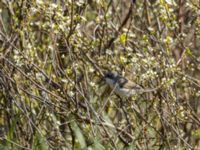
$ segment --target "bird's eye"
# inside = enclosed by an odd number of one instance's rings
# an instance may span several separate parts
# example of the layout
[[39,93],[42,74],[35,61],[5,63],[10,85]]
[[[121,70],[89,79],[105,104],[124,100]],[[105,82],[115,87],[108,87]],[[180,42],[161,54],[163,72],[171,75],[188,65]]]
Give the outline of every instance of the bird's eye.
[[112,73],[108,73],[104,76],[108,78],[113,78],[114,77]]

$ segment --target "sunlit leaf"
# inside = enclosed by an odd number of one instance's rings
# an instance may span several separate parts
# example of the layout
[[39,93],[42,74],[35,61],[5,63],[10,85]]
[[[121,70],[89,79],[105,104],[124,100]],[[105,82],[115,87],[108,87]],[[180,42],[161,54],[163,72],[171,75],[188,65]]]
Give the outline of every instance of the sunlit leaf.
[[125,45],[127,40],[127,37],[125,33],[124,33],[120,35],[120,43],[123,45]]

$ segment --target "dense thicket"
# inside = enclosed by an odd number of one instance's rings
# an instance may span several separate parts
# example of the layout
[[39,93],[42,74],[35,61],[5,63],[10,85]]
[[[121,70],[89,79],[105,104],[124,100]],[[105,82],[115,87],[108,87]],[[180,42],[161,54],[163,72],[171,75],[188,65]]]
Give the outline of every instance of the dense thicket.
[[[199,0],[142,0],[65,0],[1,0],[0,5],[0,115],[0,138],[1,144],[0,149],[84,149],[88,148],[97,149],[172,149],[200,149],[200,79],[199,75],[200,67],[200,4]],[[122,99],[115,95],[112,90],[107,87],[102,80],[103,72],[114,71],[147,88],[159,87],[156,91],[143,94],[139,93],[130,98]]]

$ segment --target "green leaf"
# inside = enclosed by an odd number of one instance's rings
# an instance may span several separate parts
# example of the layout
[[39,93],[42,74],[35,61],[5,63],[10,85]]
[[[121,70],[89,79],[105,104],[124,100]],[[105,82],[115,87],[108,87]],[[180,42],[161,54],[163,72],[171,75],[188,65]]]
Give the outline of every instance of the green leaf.
[[32,146],[32,150],[36,150],[39,149],[44,150],[48,150],[48,148],[49,150],[48,145],[44,136],[37,132],[36,133],[34,137],[34,144]]
[[100,142],[100,141],[96,139],[94,142],[93,147],[94,150],[104,150],[105,148]]
[[187,47],[186,50],[186,54],[191,55],[192,55],[192,53],[190,49],[190,48]]
[[78,141],[80,145],[81,149],[85,149],[87,147],[85,139],[83,134],[82,133],[82,132],[76,123],[77,122],[73,122],[72,124],[72,128],[75,134],[76,138]]
[[198,130],[193,130],[192,133],[192,135],[196,137],[200,137],[200,129],[196,129]]
[[127,40],[127,37],[125,33],[124,33],[120,35],[120,43],[123,45],[125,45]]

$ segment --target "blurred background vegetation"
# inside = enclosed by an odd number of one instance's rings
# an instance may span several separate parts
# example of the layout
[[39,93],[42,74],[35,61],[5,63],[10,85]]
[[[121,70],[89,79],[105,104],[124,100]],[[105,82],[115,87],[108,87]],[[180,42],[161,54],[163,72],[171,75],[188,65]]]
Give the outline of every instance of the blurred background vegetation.
[[[0,140],[0,149],[113,149],[196,149],[200,149],[200,44],[200,0],[194,0],[76,0],[0,0],[0,7]],[[137,94],[132,97],[122,101],[101,81],[103,73],[109,71],[114,71],[147,88],[161,87],[157,91],[143,94]]]

